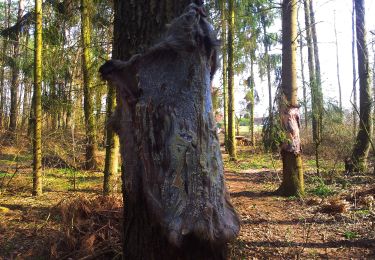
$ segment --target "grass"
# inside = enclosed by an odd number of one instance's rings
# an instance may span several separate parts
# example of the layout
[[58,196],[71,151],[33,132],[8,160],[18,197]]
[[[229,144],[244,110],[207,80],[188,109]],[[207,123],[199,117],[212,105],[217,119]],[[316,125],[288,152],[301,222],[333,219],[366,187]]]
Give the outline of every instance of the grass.
[[313,189],[312,187],[309,191],[309,193],[320,197],[328,197],[333,195],[336,193],[334,189],[330,186],[325,184],[324,180],[322,178],[318,177],[313,177],[312,179],[312,183]]
[[275,169],[273,168],[280,169],[281,167],[281,161],[277,159],[274,155],[268,154],[250,153],[250,151],[239,151],[238,154],[238,159],[236,162],[232,161],[230,161],[227,159],[224,160],[224,166],[226,170],[231,171],[237,172],[240,171],[254,169]]

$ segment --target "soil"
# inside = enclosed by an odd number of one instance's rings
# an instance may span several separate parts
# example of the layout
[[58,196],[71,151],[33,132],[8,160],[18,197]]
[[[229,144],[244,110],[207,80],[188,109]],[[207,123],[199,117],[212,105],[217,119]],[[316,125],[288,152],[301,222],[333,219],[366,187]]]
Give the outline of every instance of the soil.
[[[363,211],[355,210],[351,202],[345,200],[348,194],[344,193],[334,198],[325,198],[308,197],[303,200],[292,198],[280,198],[272,194],[279,182],[277,176],[282,174],[266,170],[251,170],[240,173],[227,172],[227,181],[234,205],[241,217],[242,221],[241,231],[237,241],[232,246],[232,259],[375,259],[375,215],[373,211],[367,215]],[[324,206],[330,206],[330,201],[336,201],[346,203],[349,208],[338,211],[334,209],[323,212]],[[371,190],[368,186],[363,189]]]
[[[277,169],[243,169],[239,166],[237,170],[227,170],[226,178],[232,201],[242,220],[241,232],[237,240],[230,247],[231,259],[375,259],[375,214],[374,209],[375,185],[374,176],[370,175],[351,176],[341,174],[337,180],[324,179],[326,184],[318,186],[314,174],[306,173],[307,194],[304,199],[279,197],[273,194],[279,184],[283,174]],[[61,205],[82,197],[84,201],[94,200],[100,193],[100,177],[94,189],[73,191],[63,190],[55,191],[50,189],[37,199],[30,196],[30,172],[27,168],[23,168],[12,181],[7,190],[0,193],[0,206],[7,209],[0,208],[0,259],[18,259],[43,258],[76,259],[85,252],[93,256],[84,259],[102,259],[95,249],[96,242],[104,236],[102,231],[114,233],[111,217],[121,216],[115,209],[96,211],[98,217],[91,218],[93,222],[83,224],[81,219],[78,224],[72,222],[71,233],[81,237],[73,239],[70,247],[61,244],[61,240],[69,238],[61,209]],[[12,165],[0,163],[0,172],[12,172]],[[89,203],[85,205],[80,207],[87,213],[94,210]],[[90,228],[90,234],[83,232],[82,226]],[[87,246],[87,240],[92,248],[82,248],[82,244]],[[115,254],[106,254],[111,257],[120,258]],[[102,242],[100,250],[107,249]],[[95,176],[101,173],[90,173]],[[93,223],[100,220],[104,223]],[[103,218],[106,213],[109,217]]]

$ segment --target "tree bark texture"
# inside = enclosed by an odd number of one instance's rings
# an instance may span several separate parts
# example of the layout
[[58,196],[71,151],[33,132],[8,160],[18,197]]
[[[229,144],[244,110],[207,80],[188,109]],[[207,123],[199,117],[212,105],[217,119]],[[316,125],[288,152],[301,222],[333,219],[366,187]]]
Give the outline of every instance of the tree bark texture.
[[304,193],[304,185],[301,155],[301,148],[299,132],[300,123],[299,118],[299,110],[297,92],[296,56],[297,44],[297,0],[284,0],[282,8],[282,93],[280,103],[280,111],[281,123],[285,133],[286,139],[281,146],[281,151],[283,166],[283,178],[282,183],[278,191],[281,195],[288,196],[302,196]]
[[[14,41],[13,48],[13,54],[12,75],[10,93],[11,102],[10,105],[10,115],[9,130],[12,135],[15,132],[17,127],[18,111],[18,100],[19,78],[19,47],[20,33],[18,30],[15,34],[13,41]],[[24,4],[23,0],[19,0],[19,5],[17,19],[17,23],[21,20],[23,12]]]
[[[5,110],[6,102],[5,79],[5,58],[7,53],[8,47],[8,37],[3,36],[3,40],[2,51],[2,55],[3,65],[1,69],[1,76],[0,89],[1,93],[0,106],[0,128],[2,128],[5,124],[5,120],[6,114]],[[9,29],[10,19],[10,8],[11,4],[10,0],[8,0],[8,2],[4,4],[4,16],[6,19],[4,26]]]
[[227,125],[228,109],[228,102],[227,93],[228,89],[227,72],[227,57],[228,59],[227,52],[227,35],[226,6],[226,1],[222,0],[221,3],[221,26],[222,34],[221,38],[222,42],[222,57],[223,55],[222,64],[222,73],[223,89],[223,93],[224,125],[224,145],[226,150],[228,151],[228,129]]
[[[239,232],[239,220],[229,200],[228,192],[225,187],[223,165],[212,111],[211,94],[211,78],[215,70],[217,42],[211,27],[203,17],[202,9],[192,4],[184,14],[172,22],[164,39],[141,55],[135,55],[127,62],[112,60],[103,65],[100,70],[103,77],[111,82],[117,88],[117,107],[112,120],[112,126],[120,137],[124,202],[124,259],[225,259],[226,243],[234,238]],[[126,28],[125,35],[121,24],[133,15],[132,8],[136,10],[138,5],[118,0],[115,4],[115,36],[114,57],[124,59],[138,51],[144,50],[153,40],[148,38],[138,39],[134,28]],[[140,26],[151,30],[152,26],[163,28],[161,24],[141,20],[135,27]],[[134,32],[134,41],[146,47],[131,45],[131,49],[122,48],[129,40],[127,36]],[[147,18],[149,11],[156,11],[147,4],[141,8]],[[162,1],[155,8],[165,7],[166,3]],[[169,21],[167,14],[161,21]],[[125,18],[128,11],[130,16]],[[171,9],[178,10],[177,6]]]
[[93,169],[97,168],[97,149],[96,130],[94,112],[92,84],[92,73],[91,69],[92,65],[91,52],[91,31],[89,7],[91,1],[87,0],[81,0],[81,37],[83,50],[82,53],[82,69],[83,79],[84,101],[84,113],[85,117],[86,137],[86,169]]
[[234,16],[234,0],[228,0],[228,35],[227,43],[228,57],[228,66],[227,70],[228,82],[228,134],[227,138],[228,146],[228,151],[230,160],[237,160],[237,152],[235,134],[235,108],[234,85],[234,29],[235,25]]
[[[118,172],[118,163],[119,141],[118,136],[116,135],[111,127],[107,127],[106,132],[106,149],[105,162],[104,175],[103,190],[103,194],[106,195],[110,194],[113,190],[116,176]],[[116,105],[116,93],[113,87],[108,86],[107,99],[107,108],[106,110],[107,126]]]
[[266,64],[267,81],[268,87],[268,93],[269,113],[269,121],[271,124],[271,128],[273,124],[272,114],[273,116],[273,108],[272,91],[271,72],[271,68],[269,52],[269,46],[267,34],[267,27],[265,19],[265,15],[262,15],[262,23],[264,38],[263,42],[265,53],[264,52]]
[[307,129],[308,125],[308,119],[307,100],[306,82],[305,79],[305,69],[303,53],[303,35],[299,25],[299,43],[300,57],[301,69],[301,73],[303,92],[303,98],[304,116],[304,121],[305,129]]
[[370,145],[370,139],[372,136],[372,99],[370,81],[370,74],[368,50],[367,46],[366,37],[365,14],[365,7],[364,0],[355,0],[356,20],[356,31],[358,63],[358,68],[360,91],[360,113],[359,120],[360,118],[359,128],[352,156],[352,160],[354,164],[354,169],[361,172],[367,170],[367,161]]
[[33,127],[34,125],[33,138],[33,195],[37,196],[42,194],[42,144],[41,140],[42,128],[42,104],[41,100],[42,82],[42,0],[35,0],[35,27],[34,68],[34,120]]
[[255,93],[254,67],[254,56],[256,55],[251,55],[250,68],[250,74],[251,74],[249,79],[250,91],[250,135],[253,146],[255,146],[254,123],[254,115],[255,103],[255,99],[254,97]]
[[355,0],[353,0],[352,19],[352,58],[353,78],[353,88],[352,92],[353,98],[353,136],[356,136],[357,132],[357,127],[358,123],[357,120],[358,116],[357,113],[357,86],[356,88],[357,83],[357,79],[356,58],[356,53],[355,55],[356,49],[356,24],[355,19],[356,21],[355,6]]

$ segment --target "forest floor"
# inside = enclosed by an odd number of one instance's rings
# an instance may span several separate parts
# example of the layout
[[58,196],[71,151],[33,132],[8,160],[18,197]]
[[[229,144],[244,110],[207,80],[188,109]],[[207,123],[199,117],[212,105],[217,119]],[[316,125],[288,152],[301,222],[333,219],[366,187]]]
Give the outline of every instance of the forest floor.
[[[239,237],[231,246],[231,259],[375,259],[375,213],[374,209],[375,185],[375,176],[366,174],[353,176],[342,173],[343,165],[327,160],[322,162],[324,172],[319,177],[312,173],[314,162],[305,156],[304,163],[307,195],[302,200],[294,197],[284,198],[272,195],[279,185],[282,174],[280,170],[281,164],[278,156],[252,152],[250,147],[241,148],[238,162],[229,162],[224,154],[227,184],[232,197],[232,201],[242,220],[242,225]],[[105,199],[100,196],[102,177],[101,172],[87,172],[57,169],[46,169],[44,173],[45,194],[38,198],[31,197],[31,155],[11,148],[0,150],[0,259],[28,259],[32,258],[45,259],[80,259],[119,258],[120,244],[121,195]]]

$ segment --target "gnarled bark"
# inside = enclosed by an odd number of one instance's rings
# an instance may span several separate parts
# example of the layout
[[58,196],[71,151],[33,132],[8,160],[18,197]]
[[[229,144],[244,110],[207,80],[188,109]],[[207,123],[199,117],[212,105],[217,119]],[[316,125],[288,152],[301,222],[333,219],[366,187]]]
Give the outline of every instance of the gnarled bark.
[[230,202],[225,185],[222,159],[212,111],[211,90],[211,79],[215,70],[217,41],[211,27],[203,17],[204,13],[201,8],[192,4],[183,15],[173,21],[164,39],[142,55],[135,55],[127,62],[112,59],[100,68],[101,75],[117,88],[117,107],[112,120],[113,127],[120,137],[123,166],[123,189],[125,202],[124,243],[124,258],[129,259],[225,259],[226,243],[235,238],[239,231],[239,219]]

